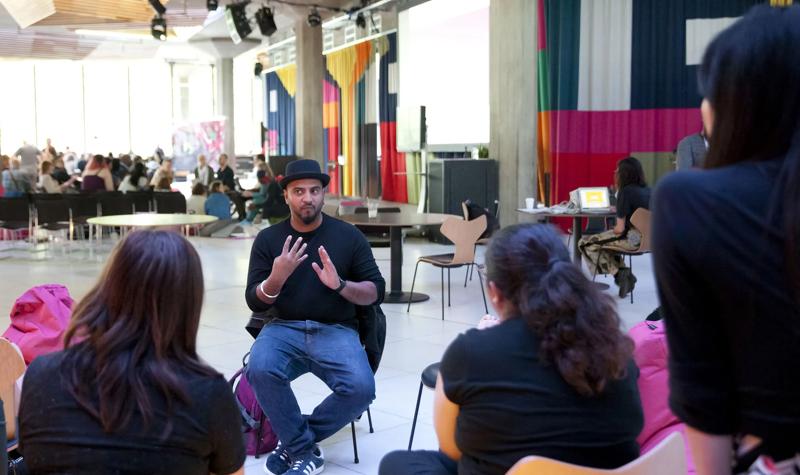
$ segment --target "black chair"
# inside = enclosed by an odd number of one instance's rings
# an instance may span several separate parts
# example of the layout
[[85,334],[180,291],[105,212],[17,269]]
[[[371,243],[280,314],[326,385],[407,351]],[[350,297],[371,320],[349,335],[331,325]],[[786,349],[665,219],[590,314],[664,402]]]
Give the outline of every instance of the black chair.
[[124,194],[128,199],[132,201],[133,205],[134,213],[150,212],[153,211],[153,191],[131,191]]
[[182,193],[178,192],[153,192],[154,209],[158,214],[186,213],[186,200]]
[[61,194],[32,194],[32,202],[35,213],[34,218],[34,228],[50,231],[56,231],[67,230],[69,234],[67,239],[72,240],[72,234],[73,227],[69,205]]
[[409,452],[411,450],[414,436],[423,387],[426,387],[430,389],[434,389],[439,372],[440,362],[436,362],[426,367],[421,374],[421,378],[412,425],[408,448]]
[[97,195],[93,193],[82,193],[80,194],[65,194],[64,198],[68,205],[71,213],[73,226],[78,226],[82,228],[79,236],[84,236],[83,228],[88,225],[87,219],[99,216],[99,207]]
[[107,191],[105,192],[99,192],[95,194],[100,210],[100,215],[105,216],[134,214],[134,208],[133,201],[127,197],[122,193],[118,191]]
[[27,229],[31,237],[33,228],[32,214],[30,208],[30,198],[28,194],[18,197],[0,197],[0,228],[3,232],[10,231],[14,237],[21,231]]

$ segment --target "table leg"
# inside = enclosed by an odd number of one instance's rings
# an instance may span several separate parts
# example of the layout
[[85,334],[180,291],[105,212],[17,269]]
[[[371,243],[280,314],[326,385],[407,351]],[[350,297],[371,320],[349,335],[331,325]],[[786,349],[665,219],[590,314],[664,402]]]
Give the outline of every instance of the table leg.
[[573,217],[572,220],[573,252],[573,260],[580,268],[582,264],[582,258],[579,247],[579,242],[582,237],[582,217]]
[[[384,303],[407,303],[409,300],[409,292],[402,292],[402,265],[403,261],[402,242],[402,228],[398,226],[390,226],[390,261],[391,265],[390,278],[390,291],[384,295]],[[414,303],[428,300],[430,296],[416,292],[411,295],[411,302]]]

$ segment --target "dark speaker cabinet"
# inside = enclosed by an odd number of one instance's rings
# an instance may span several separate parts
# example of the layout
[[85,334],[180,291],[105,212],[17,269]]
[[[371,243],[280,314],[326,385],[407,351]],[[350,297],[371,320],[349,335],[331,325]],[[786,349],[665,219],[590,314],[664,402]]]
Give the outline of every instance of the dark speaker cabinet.
[[[498,164],[496,160],[486,159],[431,159],[428,164],[427,186],[428,204],[428,211],[434,213],[454,214],[459,216],[463,215],[461,203],[468,199],[481,206],[488,208],[491,212],[495,212],[495,202],[499,195],[498,172]],[[440,234],[437,229],[431,235],[433,241],[443,243],[450,242]]]

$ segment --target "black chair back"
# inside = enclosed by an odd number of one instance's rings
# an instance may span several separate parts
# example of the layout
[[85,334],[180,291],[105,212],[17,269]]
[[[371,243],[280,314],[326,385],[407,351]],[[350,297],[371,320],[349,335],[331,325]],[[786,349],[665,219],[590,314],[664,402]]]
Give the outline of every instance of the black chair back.
[[67,202],[60,194],[32,194],[33,204],[36,214],[36,221],[38,225],[50,225],[60,223],[66,223],[70,221],[70,210]]
[[[378,213],[400,213],[401,209],[398,207],[379,207],[377,210]],[[356,215],[357,214],[361,214],[368,213],[368,207],[356,207],[354,211]]]
[[126,197],[132,201],[134,210],[135,213],[148,212],[153,211],[153,191],[136,191],[134,192],[129,192],[125,193]]
[[70,194],[64,195],[65,200],[72,212],[73,220],[81,221],[93,217],[99,216],[97,194],[86,194]]
[[178,192],[154,192],[153,195],[156,212],[160,214],[182,213],[186,213],[186,200],[182,193]]
[[28,195],[18,197],[0,197],[0,221],[7,222],[28,222],[31,216],[30,213],[30,199]]
[[97,197],[100,208],[100,212],[102,216],[134,214],[133,204],[133,200],[129,199],[122,193],[118,191],[112,191],[110,192],[103,192],[97,193]]

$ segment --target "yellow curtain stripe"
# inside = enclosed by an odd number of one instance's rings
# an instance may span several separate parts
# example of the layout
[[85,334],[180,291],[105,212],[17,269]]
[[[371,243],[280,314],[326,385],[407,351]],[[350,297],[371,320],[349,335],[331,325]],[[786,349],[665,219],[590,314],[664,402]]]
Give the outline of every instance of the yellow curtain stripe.
[[276,70],[275,71],[284,87],[287,91],[291,97],[295,97],[296,91],[296,79],[297,71],[296,64],[292,64]]

